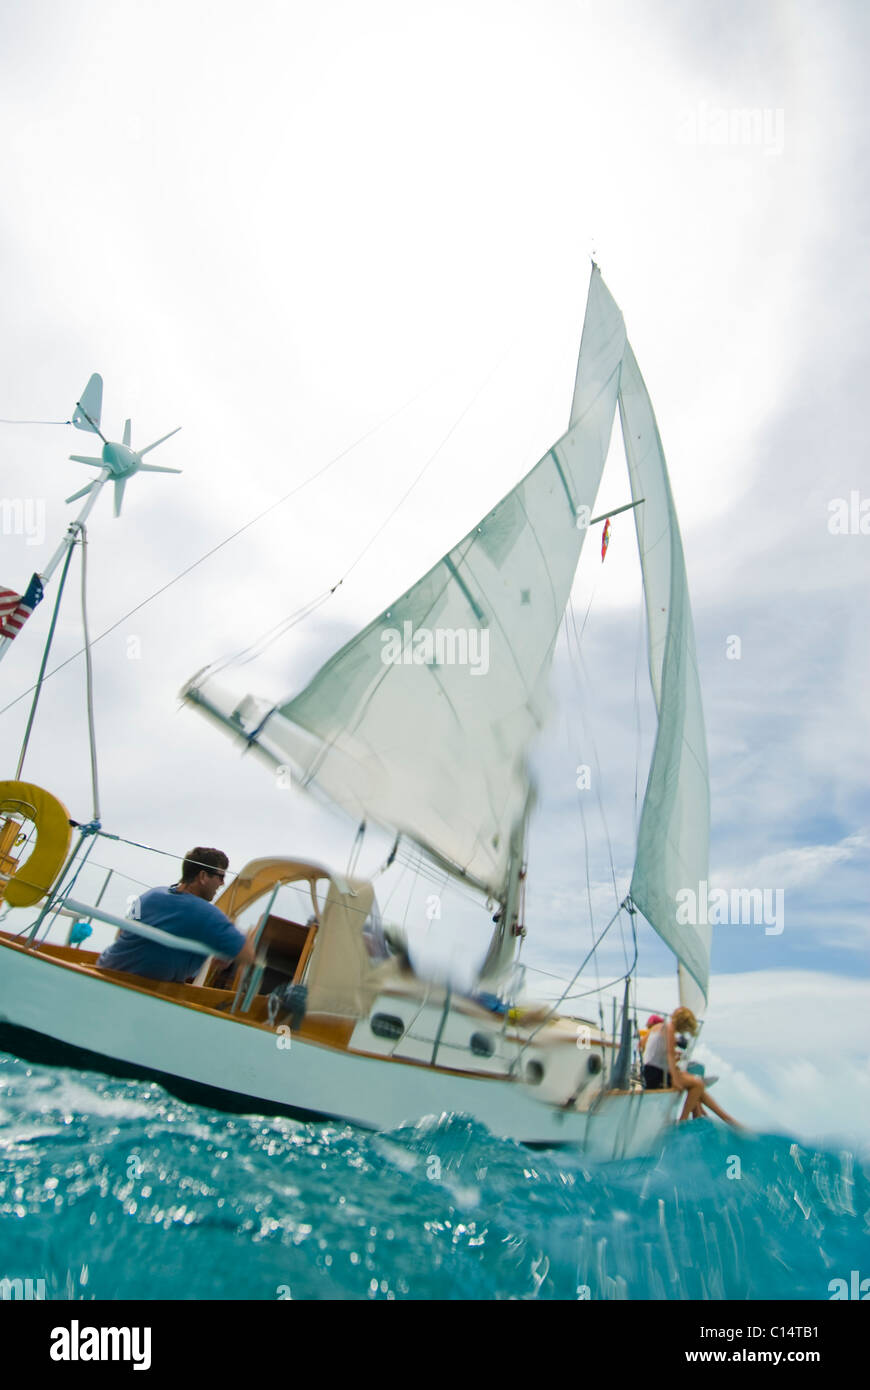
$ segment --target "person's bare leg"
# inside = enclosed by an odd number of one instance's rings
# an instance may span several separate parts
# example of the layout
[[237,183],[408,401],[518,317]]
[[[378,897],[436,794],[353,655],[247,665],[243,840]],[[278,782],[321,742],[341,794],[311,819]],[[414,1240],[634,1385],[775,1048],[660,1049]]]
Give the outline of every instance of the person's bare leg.
[[737,1129],[745,1128],[726,1112],[717,1105],[711,1098],[708,1092],[703,1091],[701,1098],[703,1105],[710,1109],[728,1124]]
[[699,1081],[690,1082],[686,1088],[686,1098],[683,1109],[678,1122],[681,1123],[687,1120],[690,1114],[693,1113],[696,1107],[701,1101],[704,1095],[703,1082]]

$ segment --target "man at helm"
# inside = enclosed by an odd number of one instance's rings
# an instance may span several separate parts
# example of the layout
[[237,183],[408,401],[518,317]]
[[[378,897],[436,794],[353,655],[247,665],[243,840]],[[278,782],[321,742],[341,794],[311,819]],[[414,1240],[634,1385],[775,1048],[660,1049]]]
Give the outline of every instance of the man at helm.
[[[214,848],[196,847],[187,854],[183,862],[180,882],[168,887],[159,887],[148,890],[132,903],[128,916],[173,935],[201,942],[216,956],[241,963],[253,963],[253,947],[212,900],[224,881],[229,860],[224,853]],[[197,974],[204,957],[181,948],[176,950],[122,929],[116,939],[99,957],[96,966],[164,981],[185,981]]]

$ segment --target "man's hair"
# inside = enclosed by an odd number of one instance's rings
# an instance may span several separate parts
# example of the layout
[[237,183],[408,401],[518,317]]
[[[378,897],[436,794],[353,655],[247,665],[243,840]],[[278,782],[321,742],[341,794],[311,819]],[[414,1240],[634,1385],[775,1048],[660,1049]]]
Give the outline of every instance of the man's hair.
[[183,862],[181,879],[182,883],[189,883],[195,880],[200,870],[213,871],[226,871],[229,863],[227,856],[221,851],[215,848],[197,847],[187,853]]

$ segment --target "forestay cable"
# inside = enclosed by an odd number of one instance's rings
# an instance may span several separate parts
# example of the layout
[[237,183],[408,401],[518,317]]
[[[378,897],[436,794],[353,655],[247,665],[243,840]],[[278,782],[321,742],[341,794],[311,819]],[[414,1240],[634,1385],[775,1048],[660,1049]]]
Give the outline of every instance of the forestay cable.
[[[97,636],[91,645],[95,645],[155,599],[160,596],[212,556],[289,499],[322,476],[343,458],[370,437],[388,424],[422,396],[429,387],[425,387],[411,397],[390,415],[372,427],[290,491],[257,514],[194,561],[122,616]],[[83,647],[53,669],[44,679],[50,678],[83,654]],[[0,716],[12,708],[36,688],[32,685],[0,710]]]

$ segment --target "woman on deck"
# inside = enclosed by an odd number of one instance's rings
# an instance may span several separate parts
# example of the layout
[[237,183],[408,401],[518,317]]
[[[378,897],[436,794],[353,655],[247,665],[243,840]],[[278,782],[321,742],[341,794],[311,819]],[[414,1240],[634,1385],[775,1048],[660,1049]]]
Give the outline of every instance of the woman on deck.
[[[718,1106],[705,1088],[703,1077],[694,1075],[678,1067],[676,1055],[676,1038],[678,1033],[697,1033],[698,1022],[691,1010],[681,1006],[673,1012],[669,1020],[654,1025],[650,1030],[644,1051],[644,1084],[649,1089],[659,1089],[666,1085],[686,1091],[686,1099],[678,1122],[683,1122],[691,1116],[700,1117],[704,1106],[734,1128],[742,1128],[737,1121]],[[667,1073],[664,1065],[667,1060]]]

